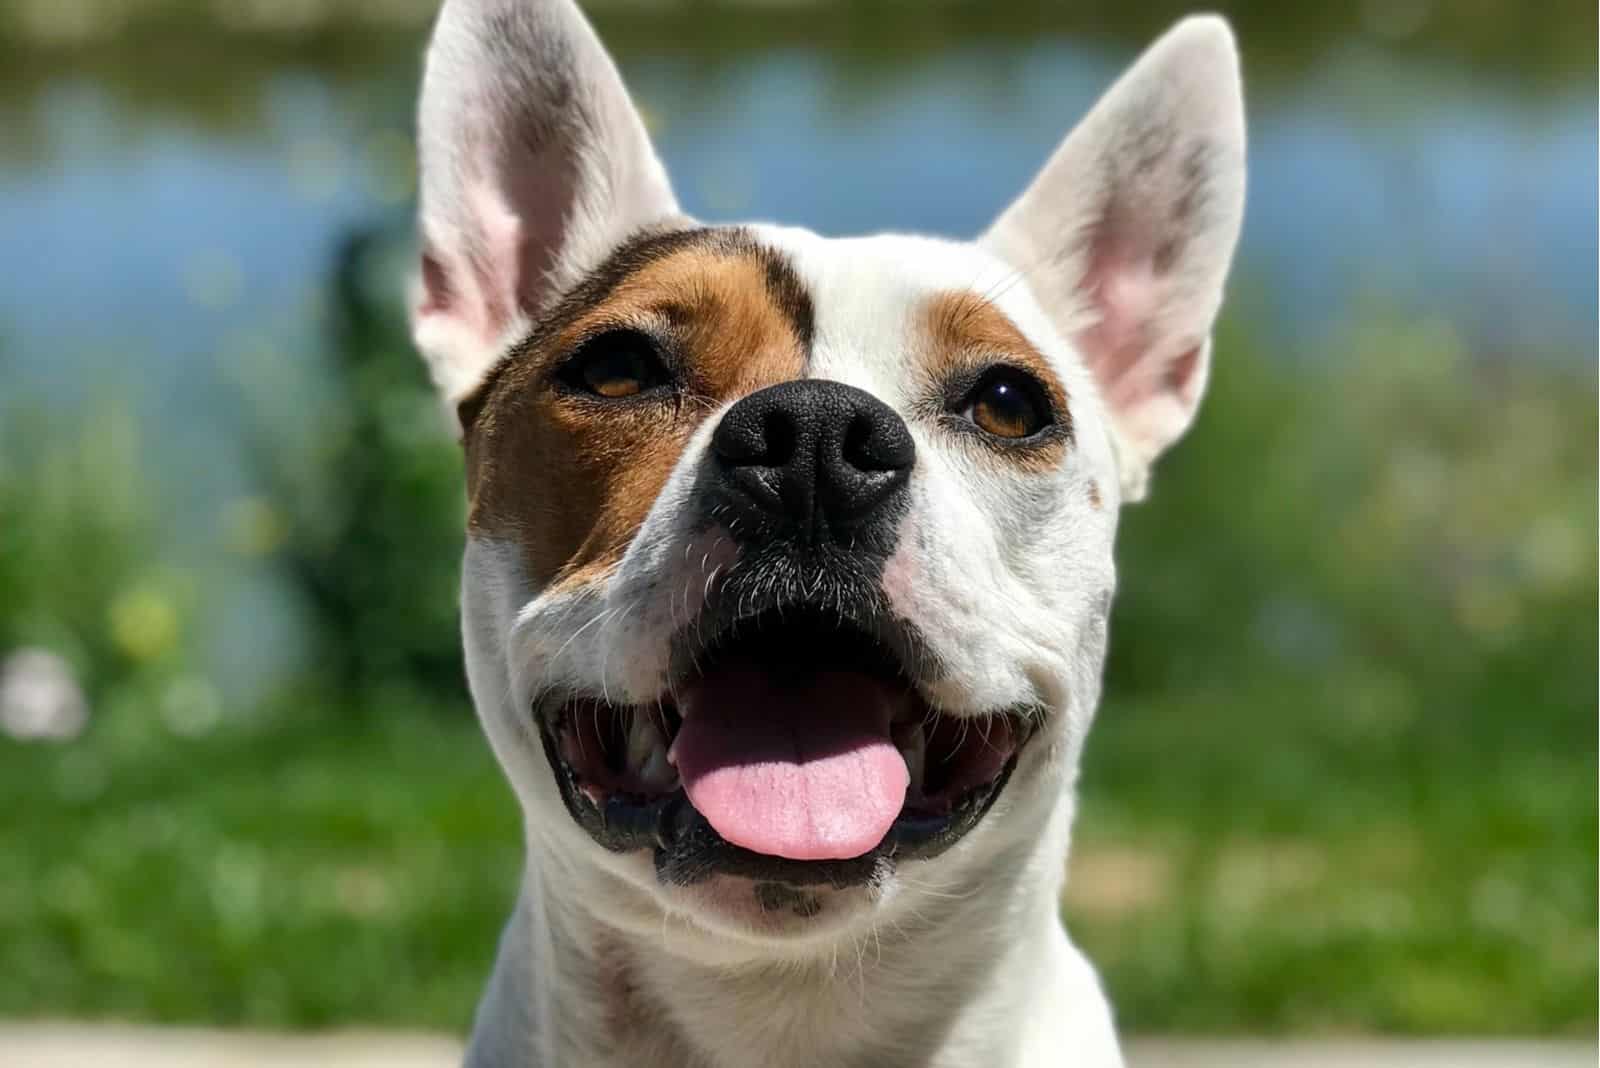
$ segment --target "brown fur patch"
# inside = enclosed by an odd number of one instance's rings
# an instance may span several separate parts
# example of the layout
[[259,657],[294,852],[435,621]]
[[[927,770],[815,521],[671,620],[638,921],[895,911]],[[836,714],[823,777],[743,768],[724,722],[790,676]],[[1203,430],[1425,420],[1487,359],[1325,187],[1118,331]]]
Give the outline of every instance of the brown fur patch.
[[1089,502],[1092,508],[1099,511],[1103,505],[1102,495],[1097,480],[1089,480],[1087,489]]
[[[812,321],[809,297],[785,259],[739,230],[708,229],[648,235],[624,246],[557,305],[551,315],[498,366],[476,396],[464,404],[471,531],[520,542],[531,581],[540,586],[589,582],[617,565],[698,425],[722,403],[805,373]],[[672,392],[614,403],[560,388],[554,374],[583,342],[616,328],[637,331],[653,338],[678,380]]]
[[1067,394],[1054,369],[1007,315],[990,301],[971,291],[947,291],[931,297],[923,307],[921,320],[927,338],[919,369],[940,409],[964,383],[969,388],[989,368],[999,363],[1025,371],[1040,383],[1055,414],[1056,426],[1037,441],[1019,442],[998,441],[983,435],[980,439],[1000,453],[1033,470],[1054,467],[1059,463],[1072,439],[1072,424]]

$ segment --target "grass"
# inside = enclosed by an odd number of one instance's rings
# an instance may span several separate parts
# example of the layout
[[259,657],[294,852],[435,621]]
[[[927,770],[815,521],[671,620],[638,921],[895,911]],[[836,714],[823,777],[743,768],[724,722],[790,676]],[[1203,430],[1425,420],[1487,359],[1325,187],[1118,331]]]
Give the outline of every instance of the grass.
[[1591,380],[1463,354],[1446,333],[1425,325],[1353,336],[1342,362],[1287,376],[1253,363],[1236,338],[1192,440],[1159,470],[1151,503],[1127,514],[1119,543],[1123,570],[1104,708],[1090,741],[1068,923],[1105,969],[1125,1025],[1135,1030],[1231,1031],[1594,1032],[1596,986],[1595,419]]
[[276,1027],[316,1027],[360,1021],[457,1029],[465,1027],[514,890],[521,861],[519,818],[473,720],[403,711],[379,722],[305,710],[273,717],[271,723],[234,723],[197,738],[176,735],[128,708],[114,713],[82,745],[63,749],[0,747],[0,847],[10,872],[0,886],[0,1014],[17,1017],[70,1015]]
[[[1107,705],[1093,742],[1067,911],[1071,928],[1105,971],[1125,1027],[1138,1031],[1590,1032],[1595,972],[1593,753],[1562,739],[1529,737],[1507,750],[1416,727],[1374,749],[1347,725],[1349,702],[1336,694],[1265,686]],[[130,708],[111,711],[84,743],[63,749],[0,745],[0,853],[9,859],[0,890],[0,1015],[104,1017],[294,1028],[360,1023],[464,1029],[510,903],[521,860],[519,814],[471,718],[401,710],[384,719],[301,710],[188,738]]]
[[[1191,439],[1158,469],[1151,502],[1125,514],[1106,700],[1089,745],[1065,917],[1104,973],[1129,1032],[1593,1033],[1596,1001],[1595,410],[1591,370],[1489,360],[1424,325],[1355,335],[1338,365],[1293,369],[1253,357],[1245,339],[1225,336],[1213,390]],[[92,669],[97,709],[91,731],[66,747],[0,743],[0,1017],[83,1016],[295,1028],[364,1024],[465,1028],[521,866],[519,814],[469,713],[408,692],[307,700],[208,718],[172,696],[192,691],[191,616],[135,608],[166,603],[134,502],[96,487],[129,484],[123,446],[52,453],[41,433],[0,462],[0,644],[42,640]],[[38,479],[77,489],[47,498]],[[147,642],[158,615],[171,640]]]
[[1499,748],[1497,738],[1463,738],[1439,724],[1416,722],[1380,736],[1350,722],[1353,710],[1347,693],[1287,682],[1111,705],[1090,748],[1083,814],[1067,897],[1069,926],[1106,973],[1124,1027],[1138,1031],[1227,1032],[1593,1033],[1595,985],[1594,776],[1592,753],[1569,737]]

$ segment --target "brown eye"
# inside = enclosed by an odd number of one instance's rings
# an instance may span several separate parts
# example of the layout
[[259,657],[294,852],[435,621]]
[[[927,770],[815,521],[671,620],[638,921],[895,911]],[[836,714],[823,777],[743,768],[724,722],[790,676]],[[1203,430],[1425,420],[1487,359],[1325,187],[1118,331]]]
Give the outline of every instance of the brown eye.
[[630,331],[619,331],[603,335],[584,344],[560,376],[571,387],[607,400],[630,398],[665,383],[668,376],[651,340],[644,335]]
[[962,415],[982,430],[996,437],[1008,439],[1019,439],[1033,436],[1051,424],[1050,408],[1037,383],[1023,373],[1008,369],[1002,369],[986,376],[969,396],[968,406]]
[[629,349],[599,356],[586,361],[582,369],[582,376],[585,387],[590,391],[600,396],[613,399],[636,395],[642,390],[647,369],[641,355]]

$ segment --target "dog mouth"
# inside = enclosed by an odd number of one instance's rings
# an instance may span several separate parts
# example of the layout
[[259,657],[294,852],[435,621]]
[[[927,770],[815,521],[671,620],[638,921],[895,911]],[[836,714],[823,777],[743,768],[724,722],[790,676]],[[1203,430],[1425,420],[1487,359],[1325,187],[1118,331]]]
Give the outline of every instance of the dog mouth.
[[718,873],[801,885],[853,885],[878,877],[885,863],[941,853],[974,827],[999,795],[1032,731],[1033,716],[1015,709],[978,716],[943,713],[926,702],[889,646],[862,628],[812,613],[770,612],[743,621],[698,658],[698,667],[658,701],[633,706],[586,695],[542,702],[538,720],[545,749],[569,813],[600,845],[616,852],[653,849],[658,877],[687,884]]

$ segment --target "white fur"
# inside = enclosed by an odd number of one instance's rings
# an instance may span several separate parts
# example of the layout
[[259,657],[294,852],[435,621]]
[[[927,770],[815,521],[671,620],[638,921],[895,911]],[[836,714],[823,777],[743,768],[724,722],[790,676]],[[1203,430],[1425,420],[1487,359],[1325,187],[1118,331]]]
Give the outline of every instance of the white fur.
[[[647,856],[605,853],[566,814],[528,712],[535,696],[552,684],[602,694],[617,702],[649,702],[667,686],[669,637],[693,619],[737,549],[715,529],[701,534],[687,496],[721,412],[711,413],[691,440],[614,573],[581,588],[539,589],[527,580],[518,544],[470,537],[463,572],[464,645],[472,694],[485,730],[523,806],[529,859],[521,895],[478,1015],[468,1062],[477,1068],[519,1065],[730,1068],[835,1065],[1012,1066],[1121,1064],[1109,1012],[1092,969],[1063,932],[1057,916],[1081,750],[1100,693],[1120,486],[1141,493],[1148,462],[1188,424],[1204,380],[1206,341],[1239,223],[1243,140],[1236,58],[1224,23],[1206,18],[1180,24],[1124,77],[978,245],[894,235],[842,241],[769,225],[751,231],[791,260],[816,309],[811,374],[865,388],[904,415],[918,446],[911,505],[882,582],[895,612],[915,622],[946,670],[923,696],[949,715],[975,714],[1027,702],[1049,710],[997,804],[971,832],[938,858],[902,864],[881,886],[832,893],[816,917],[770,928],[730,904],[738,894],[725,877],[687,888],[660,885]],[[677,210],[611,63],[567,0],[450,0],[429,58],[422,108],[424,244],[489,287],[522,295],[519,315],[485,332],[467,304],[418,316],[424,348],[448,328],[471,342],[429,351],[436,375],[452,400],[470,390],[516,331],[630,230]],[[970,290],[992,301],[1049,361],[1068,395],[1075,436],[1059,469],[1040,474],[1007,465],[911,411],[905,368],[924,338],[916,319],[931,294]],[[541,206],[504,193],[530,185],[493,166],[495,139],[518,136],[504,91],[552,77],[582,90],[565,99],[586,117],[550,152],[576,154],[574,212],[533,224],[555,252],[542,281],[530,287],[522,257],[501,252],[476,265],[460,249],[519,229]],[[481,39],[487,11],[515,12],[516,31],[493,47]],[[1145,344],[1096,352],[1105,325]],[[566,166],[542,154],[517,166]],[[1176,215],[1168,199],[1200,197]]]

